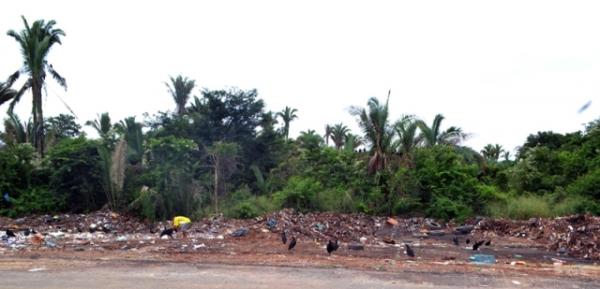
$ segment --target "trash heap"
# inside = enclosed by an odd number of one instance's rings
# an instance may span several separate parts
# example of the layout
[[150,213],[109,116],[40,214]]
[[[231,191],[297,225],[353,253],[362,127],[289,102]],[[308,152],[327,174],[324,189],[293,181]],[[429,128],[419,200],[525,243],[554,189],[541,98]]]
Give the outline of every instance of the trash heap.
[[576,216],[559,217],[551,219],[537,218],[532,218],[526,221],[520,221],[500,219],[483,219],[476,227],[475,231],[481,231],[483,234],[491,232],[500,236],[509,236],[533,240],[544,245],[548,250],[573,257],[600,260],[600,217],[596,217],[584,215],[574,215]]

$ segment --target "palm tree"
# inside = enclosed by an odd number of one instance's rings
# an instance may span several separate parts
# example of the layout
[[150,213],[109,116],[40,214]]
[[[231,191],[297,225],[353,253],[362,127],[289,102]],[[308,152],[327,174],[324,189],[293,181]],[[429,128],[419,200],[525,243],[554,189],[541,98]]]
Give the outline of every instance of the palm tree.
[[[67,87],[65,78],[55,71],[52,65],[47,62],[46,58],[53,45],[57,44],[61,44],[61,37],[66,35],[61,29],[54,29],[56,23],[53,19],[47,22],[43,20],[37,20],[30,27],[25,17],[22,16],[25,28],[19,33],[13,30],[8,30],[7,35],[12,37],[19,43],[24,63],[23,67],[13,75],[15,80],[19,77],[20,73],[26,73],[28,78],[20,91],[23,92],[30,88],[33,96],[33,103],[32,107],[33,113],[34,139],[35,147],[42,157],[44,150],[44,122],[42,106],[42,89],[45,85],[45,80],[48,73],[62,86],[66,89]],[[19,101],[20,94],[14,97],[10,110],[12,111],[13,104]]]
[[496,162],[499,160],[500,156],[504,151],[504,150],[501,145],[497,144],[493,145],[492,144],[488,144],[481,150],[481,154],[485,157],[488,162]]
[[325,132],[324,136],[326,145],[328,146],[329,144],[329,138],[331,137],[332,133],[332,128],[331,126],[327,124],[325,127]]
[[359,146],[363,145],[363,140],[357,135],[351,133],[347,133],[345,137],[344,144],[344,150],[352,152],[356,150]]
[[176,112],[179,116],[183,114],[187,111],[185,107],[190,97],[191,92],[195,86],[195,81],[179,75],[176,78],[170,77],[171,84],[165,82],[169,92],[172,96],[176,104]]
[[114,132],[109,114],[110,113],[106,112],[98,116],[98,118],[92,121],[88,121],[84,124],[92,127],[96,130],[100,137],[108,147],[113,148],[115,141]]
[[289,137],[289,130],[290,122],[297,118],[296,111],[297,113],[297,109],[286,106],[285,109],[280,112],[276,113],[278,114],[276,115],[281,117],[284,123],[283,132],[284,136],[287,141]]
[[0,105],[8,101],[16,96],[17,96],[17,91],[11,88],[11,83],[9,82],[3,83],[5,82],[0,82]]
[[302,131],[296,140],[302,148],[310,150],[313,150],[318,148],[322,145],[323,141],[323,140],[319,134],[317,134],[315,130],[308,130],[306,131]]
[[401,119],[394,124],[394,129],[398,137],[394,144],[395,151],[399,154],[405,162],[410,162],[414,149],[420,141],[420,139],[417,134],[418,123],[414,116],[410,115],[404,115]]
[[143,147],[143,139],[142,124],[135,121],[135,117],[128,117],[116,124],[115,123],[115,128],[124,139],[126,141],[128,149],[127,150],[127,156],[128,160],[132,165],[136,165],[140,163],[144,152]]
[[391,148],[391,141],[393,136],[393,132],[388,122],[389,111],[388,108],[390,90],[385,104],[381,104],[377,98],[370,98],[367,105],[367,109],[363,108],[353,107],[349,110],[351,114],[358,118],[358,122],[365,136],[365,139],[371,146],[370,150],[372,154],[369,161],[368,167],[370,174],[387,168],[389,155]]
[[17,144],[30,142],[31,138],[31,130],[32,126],[30,121],[26,122],[22,122],[17,115],[12,112],[8,112],[8,118],[4,120],[4,126],[5,132],[0,134],[0,138],[7,144]]
[[430,147],[439,144],[445,144],[456,145],[467,138],[467,134],[463,132],[461,128],[452,126],[445,131],[441,131],[441,123],[445,117],[438,113],[435,117],[431,126],[428,126],[424,121],[420,120],[417,121],[418,128],[421,130],[421,134],[422,142],[426,147]]
[[346,136],[349,132],[350,131],[347,126],[346,126],[341,123],[337,124],[335,124],[331,129],[331,137],[336,149],[340,150],[344,145],[345,140]]

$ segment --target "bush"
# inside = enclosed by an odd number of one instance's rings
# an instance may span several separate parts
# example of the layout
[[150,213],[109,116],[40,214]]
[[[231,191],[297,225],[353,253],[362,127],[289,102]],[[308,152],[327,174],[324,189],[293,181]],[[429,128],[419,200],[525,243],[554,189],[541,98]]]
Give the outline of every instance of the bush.
[[311,178],[291,177],[286,186],[282,191],[276,192],[273,196],[276,204],[281,208],[293,208],[298,211],[303,212],[318,210],[320,209],[319,204],[316,202],[318,194],[323,190],[321,183]]
[[55,212],[64,206],[64,201],[57,198],[50,191],[40,188],[35,188],[18,195],[20,196],[12,200],[12,206],[1,213],[10,217],[15,217],[32,214],[42,214]]
[[566,189],[570,194],[574,195],[589,196],[596,199],[598,201],[600,201],[600,169],[597,169],[579,178],[574,182],[569,185]]
[[33,161],[35,152],[34,148],[29,144],[18,144],[14,145],[8,146],[0,149],[0,192],[2,195],[5,191],[15,198],[18,197],[19,193],[28,190],[31,184],[32,176],[34,169]]
[[81,137],[75,139],[65,138],[49,150],[46,160],[46,166],[50,173],[49,188],[60,199],[65,199],[66,210],[77,212],[96,210],[102,207],[106,202],[106,196],[104,192],[104,184],[101,160],[97,148],[97,143]]
[[422,206],[418,198],[412,197],[400,197],[395,203],[393,207],[392,211],[394,215],[407,215],[416,211],[417,211],[421,210]]
[[492,217],[496,217],[518,219],[528,219],[534,217],[550,217],[554,215],[551,209],[551,204],[549,200],[543,196],[531,195],[523,195],[521,196],[508,198],[505,202],[497,202],[493,203],[488,206],[488,212]]
[[326,189],[319,194],[319,198],[317,201],[319,205],[319,209],[325,211],[331,211],[347,213],[354,212],[356,205],[354,201],[350,190],[340,187],[336,188]]
[[456,219],[460,222],[468,217],[473,215],[473,211],[466,205],[460,202],[452,200],[444,196],[434,196],[433,200],[430,205],[426,212],[428,216],[435,218],[447,220],[452,219]]

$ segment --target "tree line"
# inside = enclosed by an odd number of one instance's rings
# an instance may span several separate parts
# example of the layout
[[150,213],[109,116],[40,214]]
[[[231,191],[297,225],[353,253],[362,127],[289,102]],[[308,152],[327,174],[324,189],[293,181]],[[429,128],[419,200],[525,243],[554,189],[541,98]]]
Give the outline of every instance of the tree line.
[[[329,211],[395,215],[422,215],[447,219],[483,215],[518,218],[600,212],[600,121],[591,122],[581,131],[565,134],[542,132],[530,135],[513,158],[500,144],[488,144],[480,153],[461,143],[469,136],[459,126],[445,126],[445,117],[438,113],[430,124],[411,114],[400,115],[396,120],[389,113],[388,99],[369,98],[365,106],[352,107],[350,111],[362,131],[355,134],[343,123],[325,125],[321,135],[317,130],[302,131],[296,139],[289,136],[290,127],[302,113],[288,106],[277,112],[267,111],[256,90],[227,89],[217,90],[196,90],[196,80],[180,75],[167,79],[164,95],[174,100],[173,111],[159,112],[142,120],[130,117],[115,122],[106,111],[84,124],[97,132],[98,138],[89,138],[71,114],[43,117],[42,94],[48,74],[66,89],[66,81],[46,60],[51,48],[62,41],[66,34],[55,27],[56,21],[37,20],[31,25],[23,18],[24,28],[18,32],[11,30],[6,33],[20,45],[23,67],[0,83],[0,106],[8,103],[0,152],[0,189],[4,196],[0,214],[14,216],[33,213],[82,212],[104,208],[132,213],[150,219],[165,219],[177,214],[203,216],[216,213],[245,218],[286,207],[304,211]],[[32,120],[22,121],[12,110],[28,90],[32,96]],[[26,79],[21,87],[13,87],[19,77]]]

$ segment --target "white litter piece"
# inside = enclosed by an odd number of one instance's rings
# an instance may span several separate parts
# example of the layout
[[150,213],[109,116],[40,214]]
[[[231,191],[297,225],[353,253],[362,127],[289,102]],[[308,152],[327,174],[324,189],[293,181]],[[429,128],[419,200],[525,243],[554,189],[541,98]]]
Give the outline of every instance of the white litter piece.
[[43,271],[47,270],[47,269],[43,267],[38,267],[40,268],[34,268],[27,270],[30,272],[34,272]]

